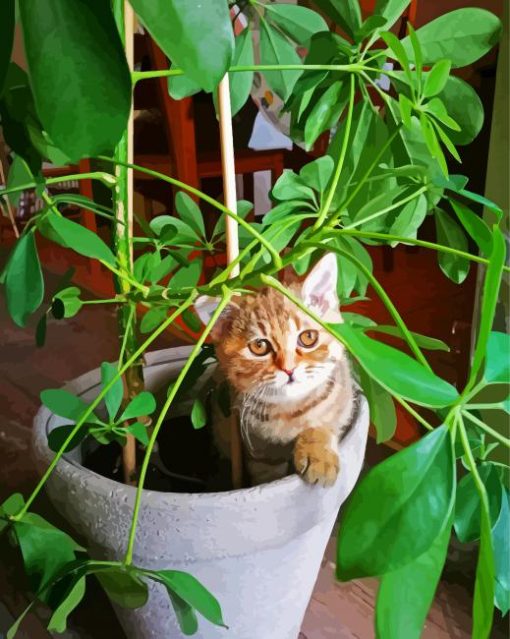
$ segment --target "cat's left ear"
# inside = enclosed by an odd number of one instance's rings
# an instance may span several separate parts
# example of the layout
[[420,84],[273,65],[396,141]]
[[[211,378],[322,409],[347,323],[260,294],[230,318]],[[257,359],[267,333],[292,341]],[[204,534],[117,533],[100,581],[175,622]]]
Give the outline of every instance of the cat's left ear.
[[[194,306],[196,313],[204,325],[208,324],[218,305],[221,298],[203,295],[201,296],[195,301]],[[217,320],[211,332],[211,337],[213,341],[217,341],[221,338],[228,326],[232,315],[233,307],[238,308],[232,301],[225,309]]]
[[317,262],[304,281],[302,288],[302,298],[305,304],[312,310],[322,317],[328,316],[329,321],[340,321],[339,301],[337,291],[338,270],[336,254],[328,253]]

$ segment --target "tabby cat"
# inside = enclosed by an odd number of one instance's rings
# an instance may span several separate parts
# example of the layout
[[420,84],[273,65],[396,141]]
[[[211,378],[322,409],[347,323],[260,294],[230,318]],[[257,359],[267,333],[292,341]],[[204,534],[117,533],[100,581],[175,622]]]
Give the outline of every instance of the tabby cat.
[[[252,484],[259,484],[282,477],[289,473],[292,461],[296,471],[308,482],[326,486],[334,483],[339,471],[337,444],[350,422],[354,404],[353,384],[348,358],[343,346],[281,293],[269,287],[255,293],[235,297],[221,315],[211,333],[219,363],[219,371],[227,380],[235,395],[235,406],[239,416],[246,465]],[[288,283],[288,289],[325,322],[342,323],[337,294],[337,258],[332,254],[326,254],[314,267],[303,282]],[[228,422],[216,411],[213,422],[215,444],[223,455],[230,456],[230,430]],[[203,323],[208,322],[218,303],[216,298],[203,296],[196,301],[196,310]]]

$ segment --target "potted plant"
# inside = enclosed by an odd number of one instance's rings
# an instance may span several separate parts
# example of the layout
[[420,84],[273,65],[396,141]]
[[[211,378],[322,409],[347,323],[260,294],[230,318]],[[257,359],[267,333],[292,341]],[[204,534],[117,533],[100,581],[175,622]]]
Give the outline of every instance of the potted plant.
[[[477,59],[495,45],[501,25],[493,13],[473,8],[454,11],[399,39],[390,30],[410,2],[378,1],[374,14],[363,20],[357,0],[316,0],[319,9],[341,27],[344,37],[330,31],[320,13],[295,5],[256,2],[131,0],[133,10],[173,63],[168,71],[132,71],[128,59],[130,8],[121,1],[25,0],[19,5],[29,76],[9,61],[10,46],[2,47],[0,59],[0,111],[4,136],[15,155],[2,197],[14,198],[25,189],[36,189],[45,205],[22,229],[3,274],[8,310],[21,327],[43,302],[44,284],[35,238],[40,235],[99,263],[116,277],[116,296],[103,301],[119,307],[119,362],[85,374],[66,389],[44,391],[35,427],[36,454],[46,468],[31,496],[13,495],[0,507],[0,530],[20,550],[36,603],[51,608],[50,630],[63,631],[68,615],[82,599],[88,576],[95,574],[120,612],[126,630],[136,636],[177,636],[178,631],[210,638],[231,635],[239,638],[296,636],[338,507],[352,489],[360,469],[368,419],[364,401],[355,425],[340,445],[343,472],[332,489],[307,486],[297,475],[258,488],[198,495],[150,492],[143,488],[159,431],[180,392],[203,378],[210,351],[202,348],[218,316],[234,294],[265,286],[277,289],[340,341],[351,354],[381,442],[394,430],[394,400],[406,408],[428,432],[418,442],[375,467],[358,485],[343,516],[338,545],[338,577],[381,576],[375,625],[379,637],[418,637],[440,576],[453,526],[461,542],[481,539],[473,608],[473,637],[489,637],[494,605],[507,612],[509,583],[505,555],[505,532],[508,528],[508,494],[503,478],[508,466],[491,460],[495,446],[509,446],[509,440],[491,426],[491,412],[508,409],[508,389],[492,403],[478,401],[482,390],[509,382],[508,339],[491,329],[505,260],[500,207],[467,189],[464,176],[449,174],[444,149],[458,160],[456,145],[469,143],[479,131],[483,114],[476,92],[450,72]],[[225,205],[170,176],[135,167],[177,188],[177,216],[158,216],[134,235],[130,186],[130,138],[128,125],[133,83],[167,75],[171,93],[182,96],[201,90],[216,92],[225,162],[233,168],[229,116],[248,99],[254,72],[262,72],[290,115],[292,138],[310,147],[323,131],[333,131],[328,153],[295,172],[287,170],[272,189],[273,207],[260,224],[247,222],[231,188],[232,169],[225,172]],[[366,245],[414,244],[436,251],[445,275],[460,283],[473,261],[485,269],[479,328],[467,385],[458,390],[434,373],[421,350],[438,346],[434,340],[411,332],[375,276]],[[301,276],[325,250],[337,254],[345,323],[330,325],[315,315],[278,280],[277,274],[289,264]],[[72,178],[97,180],[111,189],[112,206],[75,195],[52,197],[47,188],[61,179],[42,177],[41,158],[63,163],[94,157],[98,169]],[[180,319],[195,326],[191,309],[199,294],[220,295],[220,305],[193,347],[147,355],[144,369],[142,358],[157,336]],[[122,445],[126,486],[95,474],[80,465],[80,450],[90,441]],[[32,511],[34,501],[45,485],[55,503],[86,538],[91,557],[71,537]],[[89,302],[75,286],[63,285],[40,315],[36,340],[43,342],[47,312],[64,320]],[[368,286],[382,299],[395,323],[389,328],[347,310],[354,291],[364,297]],[[72,200],[111,223],[112,244],[62,215],[59,207]],[[227,266],[199,285],[203,256],[225,242],[232,251]],[[215,207],[220,217],[212,238],[206,235],[199,205],[190,195]],[[2,41],[10,45],[15,23],[14,0],[2,3]],[[410,355],[370,337],[367,331],[394,334],[407,344]],[[436,218],[437,244],[416,238],[426,215]],[[248,27],[233,39],[229,5],[248,16]],[[150,388],[169,386],[163,405],[149,428],[147,418],[157,407]],[[189,408],[195,427],[204,426],[204,407],[196,397]],[[250,28],[260,24],[260,64],[254,63]],[[484,204],[495,217],[490,227],[469,207]],[[415,406],[432,409],[438,420],[426,420]],[[481,254],[467,252],[466,232],[476,244]],[[142,465],[136,469],[136,445],[144,450]],[[234,221],[239,226],[240,253],[236,252]],[[139,324],[136,311],[141,305],[148,311]],[[308,50],[303,61],[296,52],[296,46]],[[208,619],[198,627],[196,612]],[[397,605],[411,592],[408,606]],[[15,637],[20,618],[7,636]]]

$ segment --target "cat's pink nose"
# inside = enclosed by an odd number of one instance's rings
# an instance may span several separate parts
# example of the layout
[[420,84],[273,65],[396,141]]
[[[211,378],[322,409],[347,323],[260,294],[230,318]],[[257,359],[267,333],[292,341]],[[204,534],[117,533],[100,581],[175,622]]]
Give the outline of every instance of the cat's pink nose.
[[291,381],[292,381],[293,377],[294,369],[291,370],[289,369],[282,368],[282,371],[286,373]]

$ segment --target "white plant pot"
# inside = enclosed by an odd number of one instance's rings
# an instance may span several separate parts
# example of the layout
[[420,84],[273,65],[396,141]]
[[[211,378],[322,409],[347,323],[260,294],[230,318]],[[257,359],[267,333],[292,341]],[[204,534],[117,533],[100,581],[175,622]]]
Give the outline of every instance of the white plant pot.
[[[339,445],[341,469],[337,483],[329,489],[309,485],[296,475],[253,488],[217,493],[191,494],[144,491],[133,564],[150,569],[172,569],[188,571],[201,581],[219,600],[228,629],[217,627],[200,617],[197,639],[296,639],[313,589],[326,545],[341,505],[351,491],[360,473],[365,450],[369,419],[366,399],[362,397],[355,423]],[[47,491],[56,508],[88,542],[92,556],[116,560],[122,558],[127,541],[136,489],[105,478],[80,465],[81,451],[76,449],[61,460],[47,483]],[[135,639],[178,639],[182,637],[166,592],[161,585],[151,584],[149,601],[145,607],[136,610],[116,609],[127,637]],[[190,351],[187,346],[147,354],[145,377],[147,388],[155,391],[180,371]],[[47,433],[66,422],[42,406],[35,419],[34,443],[36,458],[42,470],[54,456],[47,444]],[[100,374],[97,368],[65,386],[87,401],[93,399],[99,391]]]

